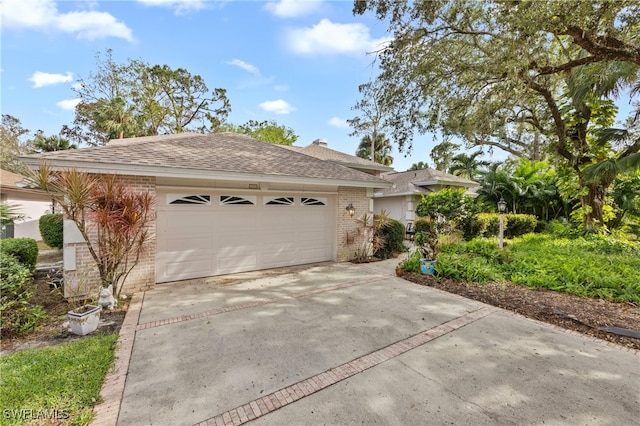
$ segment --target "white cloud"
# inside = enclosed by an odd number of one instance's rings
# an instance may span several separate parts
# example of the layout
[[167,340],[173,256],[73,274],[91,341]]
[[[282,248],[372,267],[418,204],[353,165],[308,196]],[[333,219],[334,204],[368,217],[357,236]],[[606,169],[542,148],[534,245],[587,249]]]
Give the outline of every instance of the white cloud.
[[207,7],[205,0],[138,0],[138,2],[148,6],[156,6],[173,8],[177,14],[181,14],[190,12],[194,12],[198,11]]
[[285,101],[281,99],[271,101],[266,101],[259,104],[262,109],[269,112],[273,112],[276,114],[283,115],[288,114],[296,110],[295,108]]
[[301,16],[312,13],[318,10],[322,4],[322,0],[282,0],[275,2],[269,2],[263,7],[276,16],[283,18],[289,18]]
[[64,100],[57,102],[57,106],[65,110],[74,110],[76,106],[80,103],[81,99],[75,98],[77,99],[70,99]]
[[47,86],[70,82],[72,81],[73,75],[70,71],[65,74],[53,74],[37,71],[27,80],[34,82],[33,88],[39,88]]
[[322,19],[319,23],[311,27],[292,29],[287,33],[289,46],[294,52],[305,54],[312,54],[316,53],[327,54],[362,54],[380,49],[383,45],[391,40],[390,38],[382,38],[374,39],[372,38],[368,27],[360,23],[342,24],[334,23],[327,19]]
[[102,38],[112,37],[121,38],[131,42],[134,40],[131,29],[112,15],[106,12],[92,11],[75,11],[61,14],[57,9],[56,2],[52,0],[3,0],[0,12],[2,16],[2,24],[7,28],[27,29],[47,31],[57,31],[75,34],[80,38],[92,40]]
[[226,62],[227,64],[236,66],[248,72],[256,75],[260,75],[260,73],[259,69],[255,66],[239,59],[234,59],[231,61]]
[[328,124],[334,127],[341,128],[345,128],[349,127],[349,126],[346,120],[338,117],[332,117],[328,122]]

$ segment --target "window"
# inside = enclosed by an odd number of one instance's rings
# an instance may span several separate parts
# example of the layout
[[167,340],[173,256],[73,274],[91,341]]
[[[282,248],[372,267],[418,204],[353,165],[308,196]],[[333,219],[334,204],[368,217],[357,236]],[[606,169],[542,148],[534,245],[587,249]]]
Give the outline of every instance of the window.
[[301,200],[301,204],[304,206],[322,206],[326,205],[326,198],[316,198],[302,197]]
[[167,197],[168,204],[173,205],[198,204],[196,205],[211,205],[211,195],[186,195],[168,194]]
[[237,196],[228,196],[220,196],[220,205],[256,205],[256,196],[243,196],[245,197]]
[[294,197],[266,197],[265,195],[264,200],[264,205],[284,205],[289,206],[294,205]]

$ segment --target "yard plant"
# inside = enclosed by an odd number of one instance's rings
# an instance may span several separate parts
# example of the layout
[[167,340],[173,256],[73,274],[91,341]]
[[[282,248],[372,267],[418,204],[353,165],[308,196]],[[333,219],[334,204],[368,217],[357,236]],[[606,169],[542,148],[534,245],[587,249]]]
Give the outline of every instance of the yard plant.
[[640,303],[640,244],[610,237],[594,236],[574,238],[557,238],[547,234],[528,234],[510,241],[506,249],[502,250],[498,249],[494,239],[476,239],[469,242],[445,244],[439,257],[436,272],[437,276],[466,281],[483,282],[504,280],[534,288],[544,288],[586,297],[600,298],[617,302]]
[[151,214],[154,197],[147,192],[136,192],[131,190],[116,175],[96,175],[84,173],[74,169],[55,171],[47,164],[43,163],[33,177],[41,188],[46,190],[63,211],[65,216],[76,224],[86,243],[89,251],[97,266],[102,288],[112,287],[115,295],[119,296],[124,282],[131,271],[137,264],[145,251],[149,236],[147,226],[151,219]]

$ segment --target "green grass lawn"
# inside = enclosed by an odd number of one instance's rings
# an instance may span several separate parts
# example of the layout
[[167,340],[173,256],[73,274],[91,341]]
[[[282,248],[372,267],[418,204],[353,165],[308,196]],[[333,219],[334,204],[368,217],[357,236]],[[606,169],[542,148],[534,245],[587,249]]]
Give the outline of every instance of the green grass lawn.
[[0,425],[27,424],[35,418],[48,419],[57,418],[59,421],[51,421],[45,424],[62,424],[79,425],[88,424],[93,418],[93,406],[98,402],[100,391],[105,375],[113,365],[117,334],[93,336],[56,346],[22,351],[0,358],[0,405],[3,411],[0,417]]
[[530,234],[511,240],[503,251],[498,248],[495,240],[479,239],[464,243],[456,243],[444,244],[442,253],[438,257],[436,276],[473,282],[482,282],[504,280],[534,288],[544,288],[587,297],[592,297],[621,302],[640,303],[640,244],[607,237],[595,237],[571,239],[559,238],[544,234]]

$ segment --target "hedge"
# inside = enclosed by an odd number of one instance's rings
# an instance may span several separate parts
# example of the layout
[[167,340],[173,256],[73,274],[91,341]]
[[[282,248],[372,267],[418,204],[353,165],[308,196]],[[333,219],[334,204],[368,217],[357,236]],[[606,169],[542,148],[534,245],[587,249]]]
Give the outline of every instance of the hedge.
[[[463,218],[460,222],[460,227],[462,228],[463,234],[465,240],[470,240],[477,237],[493,237],[498,235],[499,229],[500,215],[497,213],[481,213],[471,217]],[[510,238],[514,238],[525,234],[534,232],[537,226],[538,221],[534,215],[520,214],[504,214],[504,235]]]
[[50,247],[61,249],[63,246],[63,215],[60,213],[56,214],[49,214],[41,216],[39,223],[39,230],[44,242]]
[[6,254],[13,256],[19,262],[29,269],[32,273],[34,271],[37,263],[38,253],[38,247],[36,241],[30,238],[9,238],[7,239],[3,239],[1,243],[1,251]]

